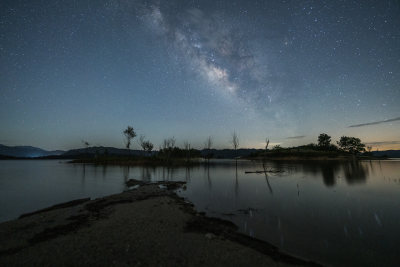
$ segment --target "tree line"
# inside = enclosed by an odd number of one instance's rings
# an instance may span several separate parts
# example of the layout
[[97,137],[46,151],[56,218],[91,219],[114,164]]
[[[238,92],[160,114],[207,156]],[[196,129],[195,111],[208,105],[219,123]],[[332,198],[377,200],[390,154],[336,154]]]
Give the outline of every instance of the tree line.
[[[311,144],[303,146],[299,146],[299,148],[308,148],[320,151],[340,151],[355,154],[361,153],[366,151],[365,146],[358,137],[342,136],[336,144],[332,144],[331,136],[325,133],[322,133],[318,135],[317,144]],[[191,158],[189,157],[200,156],[198,150],[192,148],[190,143],[187,141],[184,142],[184,148],[183,150],[175,146],[176,142],[175,137],[165,138],[159,148],[159,153],[167,158],[174,156],[184,157]],[[131,142],[137,135],[133,127],[129,126],[122,132],[125,138],[125,145],[127,149],[130,149]],[[146,139],[144,135],[139,136],[139,144],[143,150],[150,154],[154,147],[153,143]],[[211,136],[208,136],[204,144],[205,156],[206,159],[212,158],[212,154],[211,152],[213,144],[213,140]],[[236,151],[239,147],[239,137],[235,130],[233,132],[230,139],[231,147]],[[277,145],[272,148],[272,151],[278,151],[283,149],[281,146]],[[266,143],[265,150],[268,151],[269,139],[266,137]],[[371,152],[371,147],[367,147],[368,152]]]
[[331,136],[325,133],[323,133],[318,136],[318,146],[326,150],[340,150],[353,154],[357,154],[363,152],[365,152],[365,144],[363,144],[359,138],[354,137],[344,136],[340,137],[339,141],[336,142],[337,146],[333,144],[331,144]]
[[[296,147],[299,149],[309,149],[319,151],[344,152],[352,154],[358,154],[366,151],[365,146],[359,138],[354,137],[344,136],[340,137],[339,141],[336,142],[336,145],[331,143],[331,136],[325,133],[321,133],[318,137],[316,145],[315,143]],[[278,145],[277,145],[272,148],[272,151],[279,151],[285,149]],[[368,152],[371,152],[372,147],[368,146],[367,148]],[[268,150],[268,146],[269,140],[267,140],[266,150]]]

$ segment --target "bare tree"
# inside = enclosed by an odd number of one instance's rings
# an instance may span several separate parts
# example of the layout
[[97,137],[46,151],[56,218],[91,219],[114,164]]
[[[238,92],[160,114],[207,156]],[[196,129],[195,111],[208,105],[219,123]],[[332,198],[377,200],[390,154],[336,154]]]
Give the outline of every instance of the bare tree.
[[85,146],[87,149],[90,145],[89,142],[88,142],[84,140],[82,140],[82,142]]
[[151,150],[152,151],[154,147],[153,143],[150,142],[150,140],[145,140],[145,135],[140,135],[138,142],[142,149],[149,154],[151,154]]
[[144,152],[146,149],[146,144],[145,135],[140,135],[138,142],[141,147],[143,150]]
[[232,134],[232,137],[231,142],[234,149],[234,150],[238,150],[237,149],[239,145],[239,138],[235,130]]
[[143,149],[150,155],[152,150],[154,146],[153,143],[152,143],[148,140],[144,142],[144,147]]
[[162,144],[160,146],[162,150],[165,150],[169,147],[169,143],[168,139],[164,139]]
[[267,152],[269,144],[269,140],[270,139],[266,138],[266,144],[265,149]]
[[175,147],[176,139],[173,137],[169,139],[171,148],[174,148]]
[[209,136],[206,140],[205,144],[205,148],[209,150],[210,150],[213,144],[213,140],[211,136]]
[[173,149],[175,146],[176,141],[174,137],[170,138],[168,138],[163,140],[162,148],[165,149]]
[[168,162],[170,159],[171,154],[173,149],[174,149],[176,141],[174,137],[170,138],[168,138],[163,140],[163,144],[162,145],[163,151],[167,157]]
[[88,154],[89,154],[89,150],[90,144],[88,141],[82,140],[83,145],[84,143],[85,149],[85,153]]
[[123,132],[124,136],[125,136],[125,140],[126,148],[129,149],[130,149],[131,140],[137,135],[133,128],[134,127],[128,126],[127,127]]
[[190,150],[190,143],[188,141],[184,141],[184,149],[186,150]]

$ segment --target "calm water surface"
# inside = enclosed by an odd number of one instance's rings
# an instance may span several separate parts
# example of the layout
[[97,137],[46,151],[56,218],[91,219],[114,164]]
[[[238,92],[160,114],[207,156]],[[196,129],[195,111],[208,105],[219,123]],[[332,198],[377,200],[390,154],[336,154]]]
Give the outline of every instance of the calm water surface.
[[400,259],[400,161],[326,162],[267,162],[268,169],[280,170],[284,172],[272,174],[245,174],[245,171],[263,170],[260,162],[239,161],[236,168],[235,161],[216,161],[208,167],[181,168],[171,169],[160,167],[123,167],[115,166],[101,167],[66,164],[65,162],[49,161],[0,161],[0,221],[14,219],[23,213],[32,211],[58,203],[84,197],[94,198],[120,192],[126,190],[125,181],[131,178],[148,181],[169,180],[182,180],[188,182],[187,189],[178,193],[194,203],[199,211],[204,211],[209,215],[233,221],[243,233],[269,242],[292,254],[332,265],[389,266],[399,266]]

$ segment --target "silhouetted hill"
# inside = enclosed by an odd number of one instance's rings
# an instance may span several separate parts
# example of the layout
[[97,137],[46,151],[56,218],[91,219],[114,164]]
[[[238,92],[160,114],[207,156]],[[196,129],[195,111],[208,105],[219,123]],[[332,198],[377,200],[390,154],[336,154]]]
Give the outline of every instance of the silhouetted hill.
[[49,151],[41,149],[36,147],[28,146],[9,146],[1,145],[0,143],[0,155],[6,156],[17,157],[25,157],[29,158],[38,157],[42,157],[54,155],[60,155],[64,153],[65,151],[58,150],[54,151]]
[[[109,155],[126,156],[130,155],[135,156],[148,156],[149,154],[141,150],[131,150],[112,147],[105,147],[101,146],[85,148],[81,148],[64,151],[60,150],[50,151],[44,150],[36,147],[28,146],[6,146],[0,144],[0,159],[25,158],[44,158],[48,159],[57,158],[64,158],[68,159],[84,157],[84,156],[105,155],[105,154]],[[237,149],[236,151],[232,149],[201,149],[203,150],[198,150],[202,156],[212,155],[212,158],[227,158],[225,159],[240,157],[246,157],[265,151],[262,149]],[[400,158],[400,150],[387,150],[385,151],[376,151],[372,152],[373,156],[381,157],[386,156],[390,158]],[[153,151],[151,155],[156,155],[159,151]]]
[[1,155],[0,156],[0,160],[7,159],[18,159],[16,157]]
[[372,152],[373,156],[381,157],[386,156],[389,158],[400,158],[400,150],[387,150],[385,151],[376,151]]
[[[128,155],[143,156],[148,155],[147,153],[141,150],[134,150],[122,149],[111,147],[105,147],[99,146],[101,147],[93,147],[76,149],[70,150],[61,155],[64,157],[75,157],[81,155],[96,155],[94,154],[102,155],[106,154],[111,155],[119,155],[124,156]],[[255,152],[263,151],[259,149],[239,149],[236,151],[232,149],[221,149],[223,150],[212,149],[210,150],[204,149],[199,151],[203,157],[211,153],[213,158],[229,158],[242,157],[246,157]],[[158,151],[153,151],[152,154],[154,155],[158,153]]]

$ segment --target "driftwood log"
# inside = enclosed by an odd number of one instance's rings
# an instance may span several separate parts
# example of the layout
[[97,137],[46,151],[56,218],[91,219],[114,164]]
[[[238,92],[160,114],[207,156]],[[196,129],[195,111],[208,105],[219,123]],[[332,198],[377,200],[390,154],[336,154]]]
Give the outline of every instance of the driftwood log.
[[280,173],[285,171],[281,170],[264,170],[262,171],[245,171],[245,174],[258,173],[258,174],[263,173]]

